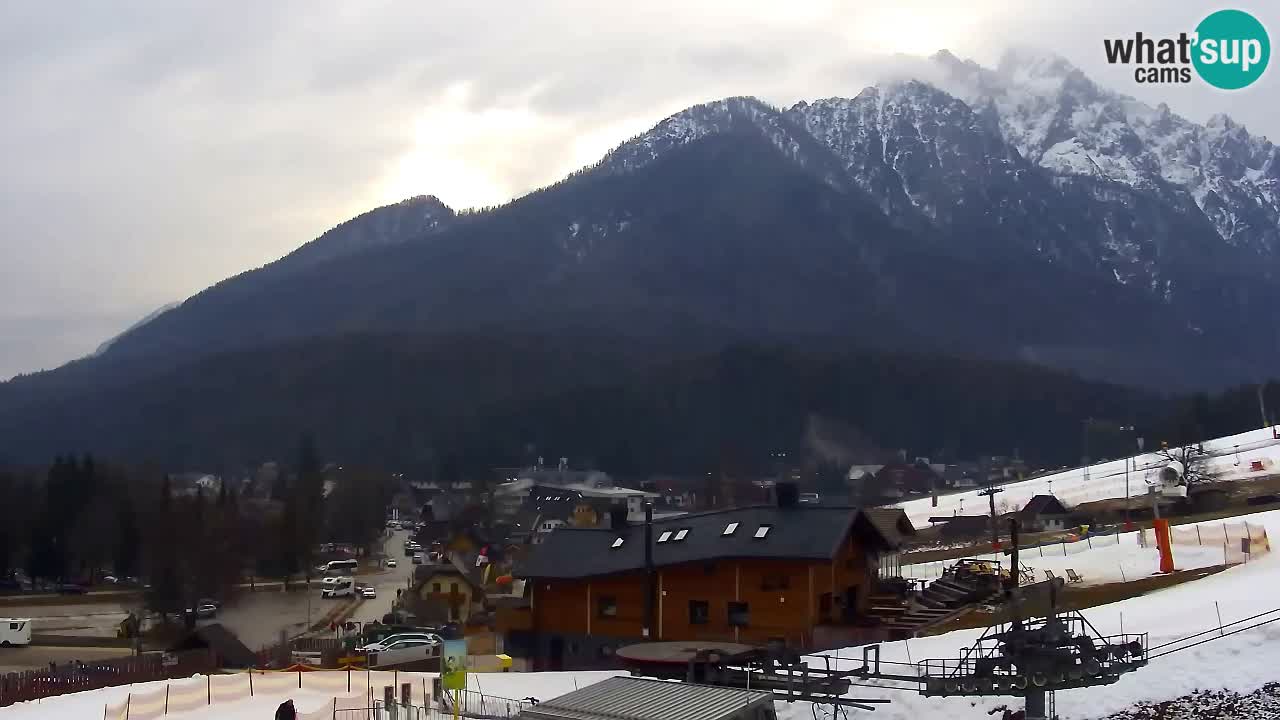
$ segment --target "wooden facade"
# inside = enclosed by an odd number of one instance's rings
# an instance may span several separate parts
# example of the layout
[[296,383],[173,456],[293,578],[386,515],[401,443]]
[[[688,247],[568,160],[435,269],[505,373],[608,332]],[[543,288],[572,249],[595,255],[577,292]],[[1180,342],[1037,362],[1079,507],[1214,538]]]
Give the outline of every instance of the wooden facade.
[[497,629],[507,635],[507,652],[529,658],[538,669],[567,669],[611,665],[612,650],[641,641],[713,641],[763,645],[778,642],[794,649],[814,649],[816,628],[859,625],[864,619],[884,556],[897,550],[858,531],[852,521],[829,559],[731,556],[656,565],[653,570],[655,597],[653,625],[648,636],[644,635],[646,575],[642,567],[578,577],[529,577],[525,607],[500,609]]

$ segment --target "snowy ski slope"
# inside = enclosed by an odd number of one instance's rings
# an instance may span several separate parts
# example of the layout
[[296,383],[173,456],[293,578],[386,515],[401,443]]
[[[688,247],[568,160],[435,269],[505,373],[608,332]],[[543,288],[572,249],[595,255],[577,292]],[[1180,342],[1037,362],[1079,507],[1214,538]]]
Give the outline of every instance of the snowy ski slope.
[[[1001,493],[996,496],[998,511],[1020,510],[1036,494],[1052,494],[1069,507],[1092,501],[1126,497],[1125,464],[1133,462],[1129,473],[1129,496],[1144,496],[1147,491],[1146,479],[1154,477],[1168,461],[1154,453],[1145,453],[1130,459],[1122,459],[1064,471],[1004,485]],[[1256,479],[1280,470],[1280,443],[1271,427],[1207,441],[1203,445],[1209,454],[1208,469],[1226,480]],[[975,490],[938,497],[937,507],[932,506],[932,498],[927,497],[899,504],[917,527],[928,527],[930,517],[988,513],[988,501]],[[1253,470],[1253,460],[1262,462],[1262,471]]]

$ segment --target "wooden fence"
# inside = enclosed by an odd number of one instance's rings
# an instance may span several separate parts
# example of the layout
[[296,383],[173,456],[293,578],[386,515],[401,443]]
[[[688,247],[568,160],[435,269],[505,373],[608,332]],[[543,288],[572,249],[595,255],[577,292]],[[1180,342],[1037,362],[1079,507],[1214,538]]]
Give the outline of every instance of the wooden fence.
[[216,669],[213,654],[207,650],[192,650],[175,653],[154,653],[88,663],[69,662],[43,669],[0,675],[0,707],[64,694],[120,685],[184,677],[199,673],[207,673]]

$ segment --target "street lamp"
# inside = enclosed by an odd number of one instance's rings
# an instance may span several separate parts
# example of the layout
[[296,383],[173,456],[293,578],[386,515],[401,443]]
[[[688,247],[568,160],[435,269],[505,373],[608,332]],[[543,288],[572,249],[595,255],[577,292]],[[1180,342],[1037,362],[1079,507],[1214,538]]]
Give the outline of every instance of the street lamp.
[[1088,417],[1082,421],[1082,446],[1083,451],[1082,458],[1082,478],[1084,482],[1088,481],[1090,476],[1089,469],[1090,460],[1089,453],[1089,431],[1093,421],[1093,417]]
[[[1135,456],[1130,455],[1126,458],[1125,465],[1125,529],[1128,530],[1132,528],[1132,523],[1130,515],[1130,473],[1131,465],[1136,462]],[[1121,426],[1121,431],[1130,433],[1136,435],[1136,426]],[[1140,437],[1136,437],[1136,443],[1138,451],[1141,452],[1144,445],[1144,439]]]

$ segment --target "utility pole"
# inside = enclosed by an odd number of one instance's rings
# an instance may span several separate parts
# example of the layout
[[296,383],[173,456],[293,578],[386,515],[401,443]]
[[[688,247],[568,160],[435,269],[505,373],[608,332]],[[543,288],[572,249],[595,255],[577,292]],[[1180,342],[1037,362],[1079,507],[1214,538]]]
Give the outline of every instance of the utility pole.
[[985,496],[989,499],[990,517],[990,524],[992,532],[992,539],[993,549],[999,548],[999,530],[994,499],[995,495],[1003,491],[1003,489],[996,486],[988,475],[988,483],[986,487],[978,493],[981,496]]
[[643,534],[644,550],[645,592],[643,610],[644,614],[642,634],[646,642],[656,640],[653,633],[655,624],[654,620],[656,595],[652,532],[653,526],[653,502],[647,499],[644,504],[644,521]]
[[1089,448],[1089,433],[1090,427],[1094,419],[1090,417],[1083,420],[1082,443],[1083,452],[1082,457],[1082,475],[1083,481],[1088,482],[1090,474],[1089,467],[1090,463]]

